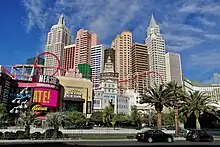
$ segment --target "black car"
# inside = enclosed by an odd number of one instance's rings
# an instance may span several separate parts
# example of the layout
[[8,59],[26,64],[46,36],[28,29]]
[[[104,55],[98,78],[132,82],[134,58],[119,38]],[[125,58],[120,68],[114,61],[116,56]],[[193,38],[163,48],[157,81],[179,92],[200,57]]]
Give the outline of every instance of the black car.
[[136,138],[139,141],[146,141],[150,143],[155,142],[173,142],[173,136],[169,134],[167,134],[160,130],[148,130],[146,131],[137,133]]
[[213,136],[207,133],[206,131],[202,130],[191,130],[187,133],[186,137],[186,141],[192,141],[199,142],[206,141],[213,142],[214,140]]

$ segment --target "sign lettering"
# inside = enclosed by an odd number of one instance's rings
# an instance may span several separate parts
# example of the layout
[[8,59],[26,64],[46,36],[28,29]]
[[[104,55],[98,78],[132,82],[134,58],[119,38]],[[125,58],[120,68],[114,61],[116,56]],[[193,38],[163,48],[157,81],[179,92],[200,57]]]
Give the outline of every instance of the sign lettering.
[[33,106],[31,110],[34,111],[47,111],[48,110],[47,107],[43,107],[39,105],[34,105],[36,106]]
[[50,98],[51,92],[49,91],[35,90],[34,93],[33,102],[37,102],[41,103],[42,102],[48,104],[50,103]]
[[38,80],[38,82],[43,83],[47,83],[57,85],[59,84],[59,80],[56,78],[51,76],[45,75],[39,75]]
[[32,98],[32,102],[34,102],[38,103],[42,106],[52,107],[56,107],[57,106],[58,98],[58,91],[54,89],[42,88],[34,88],[33,96]]
[[4,85],[2,97],[2,103],[8,104],[6,103],[8,103],[8,99],[10,90],[10,85],[11,85],[9,81],[7,80],[6,80]]

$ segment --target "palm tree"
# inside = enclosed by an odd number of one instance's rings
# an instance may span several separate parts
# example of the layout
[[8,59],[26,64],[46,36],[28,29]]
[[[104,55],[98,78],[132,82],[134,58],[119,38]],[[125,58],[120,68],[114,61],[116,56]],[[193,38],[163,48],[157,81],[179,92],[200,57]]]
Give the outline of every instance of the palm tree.
[[6,121],[8,116],[7,109],[5,105],[6,104],[0,104],[0,126],[2,126],[4,121]]
[[61,112],[50,112],[52,113],[48,113],[46,116],[46,122],[54,128],[53,138],[57,138],[58,133],[59,129],[59,128],[67,119],[65,114]]
[[132,106],[131,109],[131,119],[134,124],[137,125],[138,128],[142,127],[141,126],[141,115],[137,108],[137,106]]
[[180,113],[181,113],[185,116],[190,117],[190,115],[194,114],[196,118],[196,129],[198,130],[202,129],[201,128],[199,120],[199,117],[201,113],[205,112],[213,114],[216,116],[216,107],[209,105],[215,103],[211,98],[212,97],[207,96],[204,92],[194,91],[196,92],[190,92],[189,90],[189,95],[188,93],[186,97],[184,97],[182,101],[179,109]]
[[105,107],[102,114],[103,123],[107,126],[109,126],[107,127],[111,126],[112,119],[114,114],[114,110],[112,106],[110,105],[106,107]]
[[184,95],[184,93],[181,85],[180,87],[177,82],[173,81],[172,81],[166,84],[167,91],[168,90],[169,90],[172,97],[171,106],[174,107],[174,111],[175,123],[176,136],[179,136],[180,129],[179,128],[179,111],[178,109],[180,100]]
[[30,135],[30,127],[36,120],[36,114],[34,112],[28,111],[23,111],[25,112],[21,113],[19,120],[19,121],[21,124],[21,125],[25,127],[25,133],[24,134],[28,136]]
[[154,106],[157,113],[157,128],[160,129],[162,128],[162,111],[164,106],[168,107],[170,106],[170,102],[171,98],[170,95],[170,91],[167,90],[164,84],[158,85],[160,86],[155,85],[155,88],[151,87],[148,88],[143,95],[141,100],[140,103],[150,103],[152,107],[153,106]]

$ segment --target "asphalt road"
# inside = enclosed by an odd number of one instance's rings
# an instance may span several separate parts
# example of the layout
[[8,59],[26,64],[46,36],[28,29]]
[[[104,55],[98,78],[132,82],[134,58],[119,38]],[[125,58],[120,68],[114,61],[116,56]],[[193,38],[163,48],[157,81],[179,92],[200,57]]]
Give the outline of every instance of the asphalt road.
[[194,145],[192,146],[211,145],[220,145],[220,140],[219,140],[212,142],[191,142],[178,140],[173,142],[174,143],[152,143],[138,142],[134,140],[77,140],[73,141],[69,140],[61,141],[56,140],[56,141],[51,140],[49,141],[22,141],[16,140],[18,141],[14,141],[0,142],[0,146],[13,146],[11,145],[18,147],[16,146],[21,146],[23,147],[28,145],[29,146],[35,147],[36,146],[41,146],[39,147],[53,145],[53,147],[58,146],[69,146],[67,147],[76,146],[92,146],[96,147],[103,146],[143,146],[179,146],[179,145],[183,146],[187,146]]

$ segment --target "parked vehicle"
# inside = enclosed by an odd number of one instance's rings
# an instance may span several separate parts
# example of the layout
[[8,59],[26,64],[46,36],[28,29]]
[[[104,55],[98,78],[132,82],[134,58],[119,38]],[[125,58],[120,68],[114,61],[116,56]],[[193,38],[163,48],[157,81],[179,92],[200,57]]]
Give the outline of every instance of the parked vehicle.
[[214,140],[213,136],[207,133],[206,131],[202,130],[191,130],[187,133],[186,137],[186,141],[192,141],[199,142],[206,141],[213,142]]
[[173,142],[173,136],[169,134],[167,134],[160,130],[148,130],[141,132],[137,133],[136,137],[137,141],[146,141],[150,143],[155,142]]

